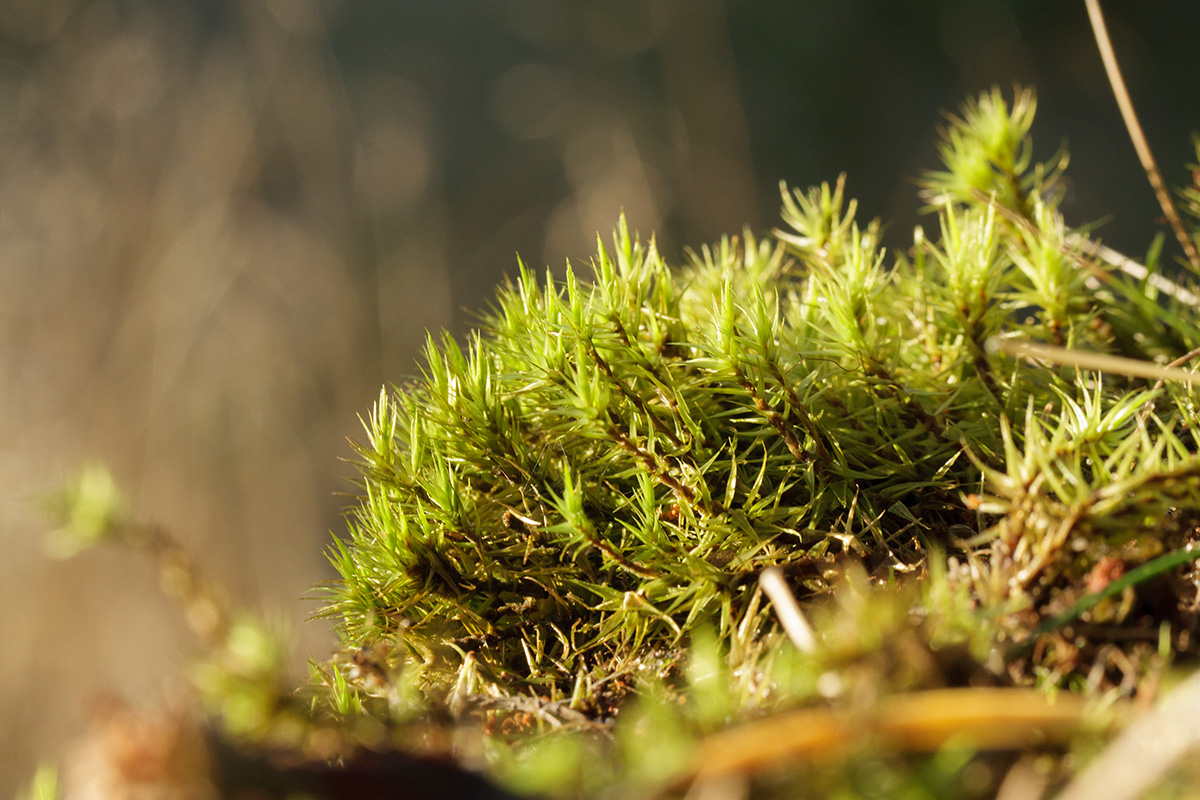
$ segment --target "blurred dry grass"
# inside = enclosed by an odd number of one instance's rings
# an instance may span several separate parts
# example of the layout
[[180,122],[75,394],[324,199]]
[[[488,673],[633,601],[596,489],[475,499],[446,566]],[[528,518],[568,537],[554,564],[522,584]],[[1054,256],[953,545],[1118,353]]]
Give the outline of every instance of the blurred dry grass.
[[[588,254],[596,230],[610,230],[620,207],[646,232],[672,220],[706,236],[755,217],[749,154],[719,2],[658,2],[613,10],[640,15],[650,38],[629,42],[616,16],[559,6],[599,58],[609,53],[619,66],[661,42],[663,97],[654,102],[602,71],[587,81],[532,61],[490,75],[486,112],[514,143],[537,143],[552,164],[550,202],[520,206],[529,161],[498,159],[450,193],[445,186],[455,146],[440,141],[429,97],[404,76],[365,68],[346,82],[333,58],[327,22],[339,9],[306,0],[203,2],[0,0],[0,549],[0,636],[6,654],[0,668],[0,795],[10,796],[40,759],[55,758],[85,728],[88,699],[109,692],[147,703],[177,690],[192,642],[156,588],[152,569],[129,554],[101,551],[65,563],[44,560],[35,500],[87,459],[104,460],[129,489],[138,515],[165,524],[238,601],[283,616],[301,639],[300,657],[325,655],[331,643],[325,624],[302,622],[315,605],[296,600],[330,574],[322,551],[350,488],[347,444],[382,382],[410,375],[425,331],[456,326],[456,304],[474,305],[513,264],[514,243],[535,263]],[[500,21],[528,41],[558,41],[534,3],[512,2]],[[505,253],[482,277],[449,271],[451,260],[471,266]],[[450,225],[497,208],[505,212],[488,225]]]
[[[11,57],[0,63],[0,449],[0,535],[4,550],[0,634],[6,646],[0,697],[0,793],[10,794],[35,758],[54,757],[65,738],[81,731],[87,698],[106,691],[148,702],[180,680],[179,664],[193,646],[155,588],[153,571],[125,553],[98,553],[67,564],[46,562],[36,546],[42,522],[30,502],[85,459],[110,463],[131,492],[138,514],[165,523],[242,602],[277,610],[303,632],[306,648],[320,655],[324,631],[299,622],[313,608],[293,601],[326,576],[321,540],[337,518],[341,443],[381,379],[378,306],[355,270],[355,250],[366,207],[348,169],[356,147],[343,96],[322,52],[320,19],[308,3],[244,4],[233,25],[200,18],[184,4],[5,2],[0,19]],[[408,311],[433,329],[446,323],[447,298],[430,271],[423,300]]]

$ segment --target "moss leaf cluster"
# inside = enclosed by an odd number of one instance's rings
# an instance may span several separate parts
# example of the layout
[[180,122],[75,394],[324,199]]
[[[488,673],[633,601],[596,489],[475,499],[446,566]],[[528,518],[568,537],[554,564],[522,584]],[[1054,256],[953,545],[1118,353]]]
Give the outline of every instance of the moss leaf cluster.
[[1137,562],[1174,546],[1163,520],[1193,515],[1200,504],[1200,471],[1190,389],[1010,355],[996,343],[1023,342],[1159,362],[1175,359],[1200,344],[1194,308],[1099,260],[1085,232],[1069,228],[1058,211],[1055,183],[1066,161],[1034,162],[1029,134],[1036,103],[1027,92],[1010,104],[994,91],[969,103],[943,134],[944,171],[928,174],[922,191],[937,219],[903,253],[883,249],[878,222],[860,223],[842,180],[807,191],[783,190],[783,229],[762,240],[746,231],[672,264],[620,223],[610,248],[601,244],[584,278],[571,266],[561,278],[522,267],[468,341],[429,340],[422,378],[380,396],[361,446],[362,500],[332,558],[341,575],[328,608],[351,648],[393,641],[432,696],[537,694],[602,717],[617,708],[622,676],[677,660],[689,635],[702,626],[728,644],[742,625],[770,629],[765,612],[748,619],[762,569],[778,565],[801,595],[823,592],[838,561],[852,555],[876,575],[915,569],[933,548],[969,554],[973,602],[987,607],[1048,606],[1057,591],[1129,542],[1156,542],[1127,556]]

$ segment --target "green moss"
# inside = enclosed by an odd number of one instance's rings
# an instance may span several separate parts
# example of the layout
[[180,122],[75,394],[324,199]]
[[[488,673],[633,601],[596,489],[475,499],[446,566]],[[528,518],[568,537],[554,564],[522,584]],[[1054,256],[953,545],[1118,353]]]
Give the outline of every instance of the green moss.
[[[209,651],[194,673],[199,701],[226,741],[290,760],[351,763],[366,751],[448,755],[517,791],[555,797],[993,797],[1011,767],[1037,783],[1058,783],[1099,743],[1105,705],[1158,683],[1170,662],[1195,658],[1200,481],[1193,375],[1182,370],[1200,349],[1200,326],[1191,289],[1158,273],[1158,242],[1142,267],[1104,250],[1062,220],[1054,184],[1065,162],[1032,163],[1033,96],[989,92],[952,117],[941,148],[946,170],[927,174],[922,191],[935,219],[903,253],[883,249],[878,222],[860,224],[843,182],[783,195],[783,229],[761,239],[746,231],[672,264],[620,222],[611,247],[600,246],[587,277],[538,275],[523,265],[468,341],[429,340],[422,377],[381,394],[360,449],[361,497],[330,554],[342,578],[329,588],[326,614],[338,623],[341,647],[298,694],[286,680],[280,636],[232,611],[166,531],[132,521],[110,476],[94,469],[50,504],[62,524],[50,543],[68,555],[107,538],[147,551]],[[766,568],[778,568],[813,630],[812,641],[789,641],[758,581]],[[44,774],[32,794],[56,792]]]
[[1114,553],[1131,564],[1183,545],[1200,499],[1191,389],[1008,356],[997,343],[1028,341],[1147,360],[1169,361],[1200,345],[1194,309],[1096,260],[1085,232],[1069,229],[1058,210],[1054,183],[1064,162],[1033,163],[1028,135],[1035,104],[1027,92],[1010,106],[994,91],[968,104],[944,136],[945,171],[928,175],[922,192],[938,218],[905,253],[883,250],[877,222],[860,224],[842,183],[783,195],[785,229],[763,240],[746,231],[672,264],[620,223],[610,248],[601,245],[584,281],[572,267],[561,280],[522,268],[466,343],[430,339],[422,378],[380,397],[361,447],[362,499],[332,557],[341,576],[328,605],[349,649],[394,642],[401,660],[420,665],[422,691],[441,702],[470,693],[539,696],[602,719],[616,711],[633,677],[671,668],[698,627],[710,631],[738,670],[738,636],[769,634],[774,624],[758,602],[757,576],[767,566],[781,566],[799,595],[820,594],[839,559],[860,558],[874,576],[924,569],[932,547],[966,557],[957,579],[998,636],[1019,637],[1077,597],[1090,569]]

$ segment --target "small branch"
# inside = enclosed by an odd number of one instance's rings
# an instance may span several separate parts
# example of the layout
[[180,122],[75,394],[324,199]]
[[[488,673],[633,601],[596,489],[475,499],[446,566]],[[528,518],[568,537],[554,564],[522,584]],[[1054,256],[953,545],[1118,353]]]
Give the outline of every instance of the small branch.
[[796,647],[803,653],[810,654],[816,651],[817,643],[814,633],[783,577],[781,570],[777,567],[769,567],[762,572],[759,579],[762,590],[767,594],[786,633]]
[[[1158,291],[1169,296],[1182,303],[1195,307],[1200,307],[1200,297],[1177,283],[1158,273],[1152,273],[1143,265],[1108,247],[1096,243],[1086,242],[1086,246],[1090,248],[1096,257],[1138,280],[1143,280]],[[1086,241],[1076,235],[1068,241]]]
[[[1109,272],[1096,264],[1090,259],[1095,258],[1137,280],[1144,281],[1161,293],[1166,294],[1180,302],[1195,307],[1200,307],[1200,297],[1174,281],[1158,273],[1152,273],[1147,267],[1111,248],[1090,240],[1082,233],[1070,233],[1062,240],[1051,240],[1061,253],[1089,272],[1085,285],[1092,289],[1097,288],[1101,282],[1110,282],[1113,278]],[[974,190],[975,200],[987,205],[1016,226],[1039,237],[1049,237],[1050,234],[978,190]]]
[[[845,709],[813,707],[777,714],[718,732],[698,742],[691,767],[678,778],[677,786],[702,785],[719,777],[734,775],[753,776],[780,765],[812,762],[857,746],[868,740],[898,752],[915,753],[936,751],[951,742],[966,742],[980,750],[1017,750],[1070,740],[1086,717],[1084,700],[1064,691],[1051,701],[1042,690],[1019,688],[954,688],[916,691],[884,697],[858,715],[845,713]],[[1154,741],[1153,737],[1142,737],[1141,741]],[[1095,797],[1095,793],[1077,796]]]
[[987,342],[987,350],[1002,352],[1012,357],[1039,360],[1085,369],[1150,379],[1165,380],[1175,380],[1194,385],[1200,384],[1200,374],[1176,367],[1165,367],[1146,361],[1094,352],[1069,349],[1020,340],[993,336]]
[[[1164,369],[1170,370],[1180,368],[1185,364],[1200,355],[1200,347],[1197,347],[1188,353],[1173,361],[1166,365]],[[1153,388],[1156,391],[1164,387],[1167,376],[1161,376],[1156,383]]]
[[1138,119],[1118,65],[1098,0],[1085,0],[1091,24],[1108,77],[1123,118],[1139,158],[1162,209],[1193,270],[1200,273],[1200,254],[1184,226],[1156,163]]

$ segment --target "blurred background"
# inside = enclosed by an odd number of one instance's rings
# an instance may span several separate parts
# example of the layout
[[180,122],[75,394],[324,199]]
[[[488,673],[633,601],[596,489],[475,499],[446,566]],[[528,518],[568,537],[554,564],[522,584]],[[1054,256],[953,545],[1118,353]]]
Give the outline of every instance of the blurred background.
[[[1104,240],[1138,258],[1162,224],[1103,75],[1082,3],[984,0],[477,0],[0,0],[0,646],[0,796],[8,796],[85,729],[89,699],[108,693],[149,704],[178,693],[194,643],[158,589],[154,568],[128,553],[102,550],[63,563],[43,557],[37,499],[88,460],[108,463],[129,492],[138,516],[169,528],[240,604],[287,621],[296,635],[298,666],[333,646],[328,623],[304,621],[318,608],[310,587],[333,577],[323,553],[353,493],[350,445],[382,385],[412,376],[426,331],[463,333],[520,256],[537,266],[588,260],[598,231],[607,239],[620,211],[671,258],[722,235],[774,226],[780,180],[802,187],[847,174],[863,216],[885,218],[889,244],[906,247],[921,209],[912,180],[936,165],[938,115],[979,90],[1020,82],[1040,92],[1036,152],[1046,158],[1066,142],[1072,154],[1065,211],[1074,225],[1106,218]],[[1191,131],[1200,127],[1200,59],[1194,58],[1200,4],[1111,4],[1109,23],[1142,122],[1170,184],[1190,181]]]

